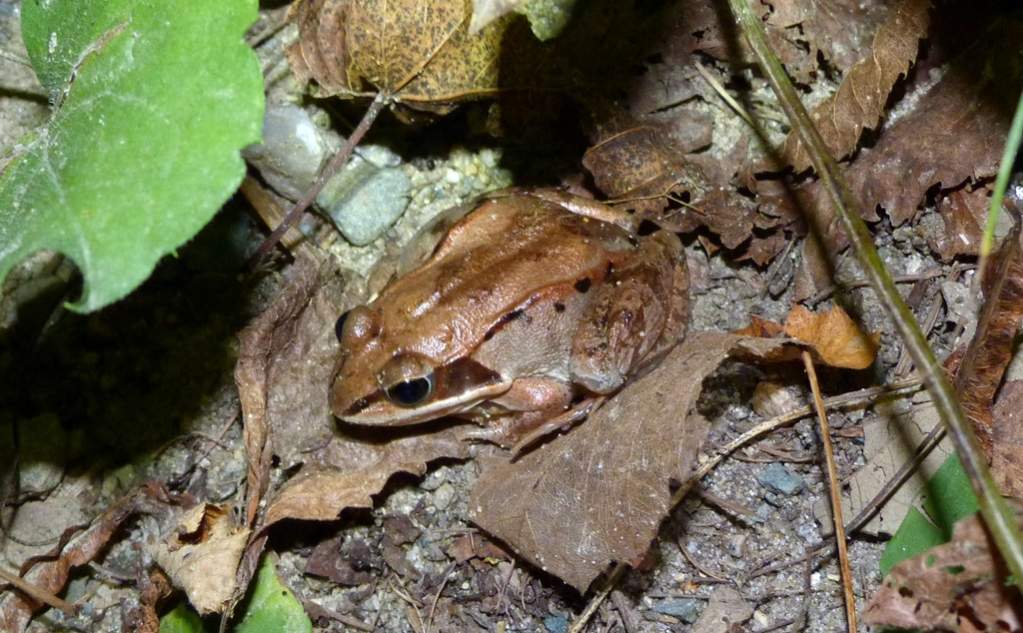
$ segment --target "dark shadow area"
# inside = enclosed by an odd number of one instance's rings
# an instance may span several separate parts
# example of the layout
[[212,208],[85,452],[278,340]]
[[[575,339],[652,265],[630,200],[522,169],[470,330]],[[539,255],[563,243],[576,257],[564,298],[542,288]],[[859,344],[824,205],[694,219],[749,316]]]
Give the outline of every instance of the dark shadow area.
[[78,315],[61,306],[78,293],[73,285],[53,288],[20,311],[17,329],[0,355],[0,369],[6,378],[0,386],[0,409],[9,420],[24,420],[51,413],[76,440],[78,454],[91,463],[137,459],[141,454],[190,429],[203,405],[233,367],[235,356],[232,343],[234,333],[251,317],[247,289],[238,274],[258,235],[239,205],[232,202],[174,257],[165,257],[148,280],[126,298],[99,312]]

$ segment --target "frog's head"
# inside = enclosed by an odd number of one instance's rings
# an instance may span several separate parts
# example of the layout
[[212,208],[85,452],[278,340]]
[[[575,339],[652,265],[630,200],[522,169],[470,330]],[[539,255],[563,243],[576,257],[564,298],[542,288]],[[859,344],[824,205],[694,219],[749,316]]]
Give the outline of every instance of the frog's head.
[[407,425],[466,412],[482,402],[508,390],[511,384],[497,373],[472,359],[469,351],[474,346],[446,331],[419,331],[415,340],[406,340],[405,331],[388,332],[378,305],[356,307],[338,319],[336,328],[341,347],[341,364],[331,386],[330,406],[333,413],[346,422],[379,426]]

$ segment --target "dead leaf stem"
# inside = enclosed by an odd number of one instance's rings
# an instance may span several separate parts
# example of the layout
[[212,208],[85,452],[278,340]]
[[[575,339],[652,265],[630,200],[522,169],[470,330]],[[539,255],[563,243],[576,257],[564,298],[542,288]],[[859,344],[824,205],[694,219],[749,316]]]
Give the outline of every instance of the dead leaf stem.
[[33,585],[17,575],[0,568],[0,580],[4,581],[28,596],[38,601],[60,610],[66,615],[73,618],[77,613],[77,607],[73,604],[66,601],[40,587]]
[[811,354],[804,350],[801,355],[810,385],[817,415],[829,482],[829,490],[834,527],[834,534],[838,555],[844,594],[848,632],[855,633],[857,628],[855,600],[842,513],[841,490],[830,434],[830,428]]
[[773,90],[807,150],[822,187],[827,191],[878,299],[892,320],[932,396],[935,407],[948,430],[959,457],[977,495],[980,510],[1017,586],[1023,587],[1023,537],[989,472],[985,459],[951,384],[909,309],[898,292],[892,279],[873,244],[873,238],[860,216],[858,203],[853,197],[837,164],[827,148],[779,61],[766,40],[763,24],[751,9],[747,0],[728,0],[732,11]]

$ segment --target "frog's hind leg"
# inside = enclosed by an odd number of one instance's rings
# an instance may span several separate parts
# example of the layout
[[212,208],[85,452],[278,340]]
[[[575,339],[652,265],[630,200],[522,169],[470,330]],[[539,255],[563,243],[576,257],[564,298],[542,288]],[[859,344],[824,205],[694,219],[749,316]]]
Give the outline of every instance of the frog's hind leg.
[[680,340],[685,330],[688,278],[680,243],[675,236],[662,231],[643,240],[637,251],[619,267],[613,268],[608,279],[592,291],[596,294],[573,339],[571,359],[571,380],[598,394],[610,394],[621,388],[627,378],[636,373]]

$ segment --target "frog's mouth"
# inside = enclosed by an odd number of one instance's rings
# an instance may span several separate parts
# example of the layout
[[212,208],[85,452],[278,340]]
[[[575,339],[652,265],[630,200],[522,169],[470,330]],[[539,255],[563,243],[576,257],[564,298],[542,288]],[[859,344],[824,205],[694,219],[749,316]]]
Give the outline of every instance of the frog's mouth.
[[462,358],[437,368],[421,380],[428,380],[430,385],[428,395],[418,402],[401,402],[394,385],[385,388],[381,387],[366,396],[345,403],[343,384],[334,389],[331,395],[331,407],[337,416],[346,422],[369,425],[408,425],[466,412],[485,400],[494,398],[508,391],[512,385],[512,381],[468,358]]

